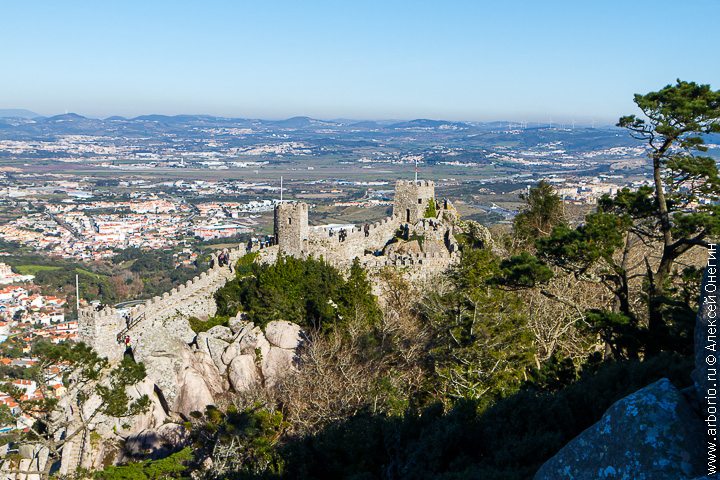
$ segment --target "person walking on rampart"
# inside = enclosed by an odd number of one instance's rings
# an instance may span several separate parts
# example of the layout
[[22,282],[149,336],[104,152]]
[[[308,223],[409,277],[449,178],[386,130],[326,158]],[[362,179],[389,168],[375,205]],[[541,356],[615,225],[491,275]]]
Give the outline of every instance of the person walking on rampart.
[[367,222],[364,226],[364,231],[366,239],[370,234],[370,227],[368,223]]
[[224,249],[219,255],[218,258],[218,263],[220,267],[222,267],[228,265],[228,255]]
[[233,272],[232,262],[231,262],[229,249],[228,251],[227,247],[223,252],[225,265],[227,265],[231,273]]

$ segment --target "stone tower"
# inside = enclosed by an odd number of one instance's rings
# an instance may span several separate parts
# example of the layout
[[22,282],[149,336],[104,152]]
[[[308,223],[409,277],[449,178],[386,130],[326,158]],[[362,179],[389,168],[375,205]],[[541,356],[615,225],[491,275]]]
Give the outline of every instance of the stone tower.
[[276,241],[279,247],[279,252],[289,255],[300,257],[305,249],[309,234],[308,219],[308,205],[300,202],[294,203],[287,202],[278,204],[275,208],[274,213],[274,233]]
[[399,216],[402,222],[414,224],[420,219],[424,218],[426,208],[430,199],[435,197],[434,182],[425,180],[421,181],[410,181],[398,180],[396,183],[393,210],[393,216]]
[[126,328],[126,322],[122,315],[115,309],[109,306],[100,311],[96,311],[92,308],[81,308],[78,312],[78,323],[79,331],[78,340],[85,343],[93,348],[100,356],[105,357],[112,362],[120,361],[124,357],[125,348],[124,344],[118,341],[118,335]]

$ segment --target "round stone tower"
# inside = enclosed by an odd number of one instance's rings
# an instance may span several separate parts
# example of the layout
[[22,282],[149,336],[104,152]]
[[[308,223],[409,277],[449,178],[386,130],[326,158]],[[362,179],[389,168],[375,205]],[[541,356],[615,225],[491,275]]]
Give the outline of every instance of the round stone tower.
[[286,202],[276,205],[274,212],[274,233],[276,241],[279,247],[279,252],[287,255],[300,256],[304,252],[309,233],[308,220],[308,205],[301,202]]
[[413,224],[424,217],[427,206],[430,199],[435,197],[434,182],[425,180],[419,181],[410,181],[398,180],[396,183],[393,210],[393,216],[399,216],[402,222]]

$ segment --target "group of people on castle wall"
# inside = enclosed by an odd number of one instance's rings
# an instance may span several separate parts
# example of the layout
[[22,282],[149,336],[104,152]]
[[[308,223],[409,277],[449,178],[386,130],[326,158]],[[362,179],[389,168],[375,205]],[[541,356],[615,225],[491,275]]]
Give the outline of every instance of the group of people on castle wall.
[[[226,247],[218,254],[217,259],[217,263],[219,267],[228,267],[232,273],[233,269],[229,251]],[[215,268],[215,258],[213,257],[210,262],[210,268]]]

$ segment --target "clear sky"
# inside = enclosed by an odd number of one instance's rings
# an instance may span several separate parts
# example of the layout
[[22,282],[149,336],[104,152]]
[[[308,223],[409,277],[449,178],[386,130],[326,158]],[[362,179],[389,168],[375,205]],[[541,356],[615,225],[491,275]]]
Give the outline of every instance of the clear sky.
[[383,0],[194,1],[110,0],[77,1],[3,0],[0,4],[0,108],[26,108],[45,115],[70,111],[92,116],[194,113],[266,118],[306,115],[321,118],[386,119],[429,118],[468,120],[588,121],[609,122],[621,114],[633,112],[632,93],[655,90],[679,78],[720,86],[720,62],[718,58],[720,0],[601,0],[403,1]]

